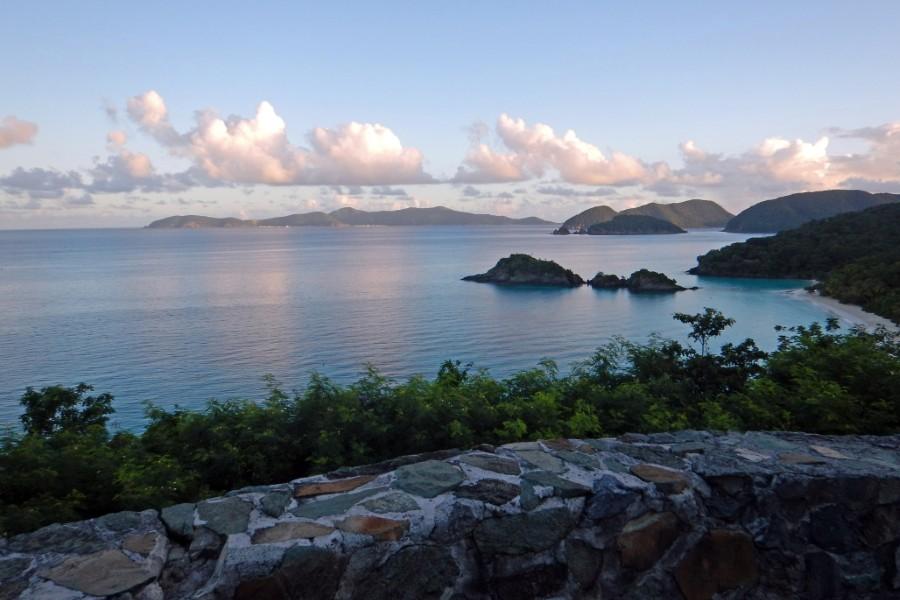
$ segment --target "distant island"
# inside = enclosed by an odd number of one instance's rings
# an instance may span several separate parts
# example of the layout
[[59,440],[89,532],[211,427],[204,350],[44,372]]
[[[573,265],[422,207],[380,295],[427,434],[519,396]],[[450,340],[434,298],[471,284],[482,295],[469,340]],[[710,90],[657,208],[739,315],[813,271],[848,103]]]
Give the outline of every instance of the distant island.
[[703,228],[719,228],[732,233],[774,233],[798,227],[806,223],[842,214],[864,210],[871,207],[900,201],[900,194],[882,193],[875,194],[859,190],[825,190],[798,193],[763,201],[753,205],[736,215],[731,214],[713,201],[696,199],[670,204],[651,203],[618,212],[607,206],[601,205],[590,208],[567,219],[552,233],[560,235],[581,234],[627,235],[637,233],[655,234],[662,233],[677,233],[673,230],[632,231],[633,227],[597,226],[612,222],[621,216],[642,216],[664,221],[680,229]]
[[261,227],[356,226],[414,226],[437,225],[547,225],[553,223],[536,217],[516,218],[487,214],[468,213],[439,206],[438,207],[420,208],[413,207],[392,211],[367,211],[346,207],[327,213],[321,211],[296,214],[260,220],[245,220],[234,218],[221,218],[193,215],[167,217],[150,223],[146,228],[157,229],[243,228]]
[[611,220],[618,214],[615,210],[608,206],[600,205],[588,209],[582,212],[577,214],[563,222],[559,230],[564,230],[568,233],[577,233],[586,232],[591,225]]
[[737,233],[773,233],[798,227],[810,221],[828,218],[836,215],[863,210],[878,205],[900,201],[900,194],[881,193],[875,194],[859,190],[826,190],[822,191],[798,193],[760,202],[744,210],[729,221],[725,227],[725,231]]
[[485,273],[463,277],[462,280],[480,283],[491,283],[499,285],[519,285],[561,287],[578,287],[585,284],[597,288],[613,289],[624,288],[634,292],[674,292],[689,289],[678,285],[674,280],[661,273],[642,269],[631,274],[627,279],[599,272],[594,278],[587,282],[580,276],[553,261],[540,259],[524,254],[513,254],[508,257],[500,259],[495,266]]
[[[650,203],[618,212],[605,205],[596,206],[579,213],[568,219],[554,233],[563,235],[572,233],[581,234],[591,233],[590,228],[594,225],[610,222],[620,216],[637,217],[649,217],[673,225],[678,229],[701,228],[722,228],[734,216],[712,200],[692,199],[687,201],[668,204]],[[627,229],[619,233],[613,233],[599,229],[597,231],[607,235],[625,235],[633,233],[678,233],[682,231],[658,231],[636,232]]]
[[687,232],[683,229],[667,221],[650,216],[627,214],[619,214],[611,220],[591,225],[587,231],[587,235],[647,235],[670,234],[682,234]]
[[900,203],[891,203],[808,223],[797,228],[781,232],[771,237],[753,238],[741,243],[733,244],[698,257],[698,265],[689,272],[701,276],[815,279],[821,282],[815,287],[823,294],[844,302],[858,305],[866,310],[900,323]]

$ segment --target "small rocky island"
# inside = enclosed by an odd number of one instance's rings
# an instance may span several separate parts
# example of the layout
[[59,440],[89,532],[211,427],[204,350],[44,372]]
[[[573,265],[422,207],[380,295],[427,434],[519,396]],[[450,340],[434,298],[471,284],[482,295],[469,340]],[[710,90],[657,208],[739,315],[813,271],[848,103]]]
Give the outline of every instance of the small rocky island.
[[463,277],[462,280],[503,285],[520,285],[570,287],[577,287],[586,284],[597,289],[627,289],[632,292],[674,292],[697,288],[686,288],[681,286],[673,279],[661,273],[643,269],[634,272],[627,278],[616,275],[599,272],[590,280],[586,282],[581,276],[553,261],[539,259],[525,254],[513,254],[508,257],[499,260],[495,266],[485,273]]
[[463,280],[481,283],[493,283],[503,285],[526,285],[568,287],[577,287],[583,285],[584,281],[580,276],[565,268],[553,261],[538,259],[526,254],[513,254],[508,257],[499,260],[495,266],[485,273],[464,277]]
[[642,215],[624,215],[620,214],[608,221],[593,224],[587,230],[587,235],[644,235],[677,234],[688,233],[683,229],[663,219]]
[[661,273],[642,269],[631,274],[627,279],[616,275],[599,272],[586,283],[596,289],[627,289],[632,292],[674,292],[697,288],[686,288],[679,285],[672,279]]
[[627,280],[623,277],[613,274],[609,274],[602,272],[598,272],[593,278],[587,281],[587,285],[599,289],[622,289],[627,287]]

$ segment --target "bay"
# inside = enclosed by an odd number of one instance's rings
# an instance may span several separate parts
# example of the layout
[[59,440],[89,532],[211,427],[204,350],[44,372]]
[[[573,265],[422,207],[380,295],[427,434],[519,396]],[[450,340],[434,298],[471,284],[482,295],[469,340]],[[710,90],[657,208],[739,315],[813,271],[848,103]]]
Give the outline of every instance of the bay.
[[[684,273],[707,250],[747,239],[747,235],[704,230],[669,236],[551,236],[545,226],[407,227],[204,230],[126,230],[0,231],[0,427],[17,423],[19,398],[26,387],[87,382],[116,396],[113,426],[139,430],[143,421],[143,402],[197,409],[209,398],[261,398],[265,392],[262,376],[270,372],[287,387],[302,387],[314,370],[342,382],[352,382],[369,362],[391,376],[434,375],[443,360],[453,359],[489,369],[494,376],[504,376],[550,357],[565,371],[615,335],[642,342],[652,334],[684,340],[686,328],[672,319],[673,312],[697,312],[708,306],[718,308],[738,322],[718,343],[754,338],[763,348],[772,349],[778,338],[773,326],[805,324],[826,319],[827,309],[789,293],[807,282],[698,278]],[[640,267],[661,271],[698,290],[669,295],[643,295],[590,289],[509,288],[459,281],[462,276],[486,271],[499,259],[516,251],[554,260],[588,279],[598,271],[627,275]]]

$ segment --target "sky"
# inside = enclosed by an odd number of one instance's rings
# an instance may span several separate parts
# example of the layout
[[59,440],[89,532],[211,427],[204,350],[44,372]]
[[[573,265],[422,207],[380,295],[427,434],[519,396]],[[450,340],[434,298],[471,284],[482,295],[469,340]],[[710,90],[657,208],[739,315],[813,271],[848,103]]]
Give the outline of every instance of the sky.
[[708,198],[735,212],[764,199],[800,191],[839,188],[900,192],[900,7],[898,2],[472,2],[222,2],[151,3],[38,1],[6,3],[0,23],[0,228],[140,227],[154,219],[180,213],[257,218],[351,206],[369,210],[442,205],[461,210],[560,220],[601,203],[619,209],[646,203]]

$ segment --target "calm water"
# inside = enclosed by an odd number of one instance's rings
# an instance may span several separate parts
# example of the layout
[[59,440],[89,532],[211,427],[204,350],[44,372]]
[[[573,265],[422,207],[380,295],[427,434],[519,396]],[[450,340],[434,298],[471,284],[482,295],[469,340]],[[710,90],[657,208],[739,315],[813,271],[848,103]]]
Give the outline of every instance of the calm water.
[[[704,230],[676,236],[551,236],[546,227],[400,227],[390,228],[223,230],[104,230],[0,232],[0,425],[14,423],[19,413],[17,401],[26,386],[87,382],[116,395],[116,426],[141,427],[143,401],[197,408],[209,397],[261,397],[263,374],[272,373],[288,387],[302,386],[313,369],[342,381],[353,380],[367,361],[391,375],[434,374],[442,360],[452,358],[489,368],[494,375],[504,375],[550,356],[567,368],[616,334],[643,341],[652,332],[683,339],[685,328],[671,319],[672,312],[697,312],[705,306],[717,307],[738,321],[725,342],[752,336],[765,348],[775,345],[774,324],[804,324],[827,317],[822,308],[784,293],[804,282],[699,279],[684,273],[704,251],[748,237]],[[587,278],[599,270],[627,275],[640,267],[666,272],[686,286],[700,285],[702,289],[670,295],[638,295],[589,289],[513,289],[459,281],[461,276],[484,271],[513,251],[555,260]]]

